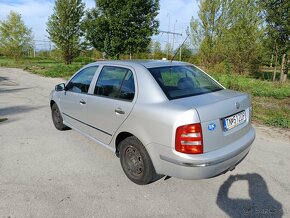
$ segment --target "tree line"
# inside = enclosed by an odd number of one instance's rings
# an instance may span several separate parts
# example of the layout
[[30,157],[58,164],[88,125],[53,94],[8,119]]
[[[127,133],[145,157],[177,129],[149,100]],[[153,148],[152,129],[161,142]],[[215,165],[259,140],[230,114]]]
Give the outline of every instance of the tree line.
[[[290,1],[280,0],[198,0],[199,8],[198,19],[192,18],[188,30],[191,40],[181,47],[188,60],[195,63],[217,71],[243,73],[258,69],[261,66],[274,66],[273,80],[276,80],[278,70],[277,66],[280,66],[280,81],[286,81],[289,65],[289,54],[290,20],[289,15]],[[150,53],[147,58],[160,58],[169,53],[175,53],[168,44],[164,47],[167,52],[162,51],[160,43],[151,41],[151,37],[158,32],[159,22],[156,18],[160,9],[159,0],[95,0],[96,7],[85,11],[85,4],[80,0],[56,0],[53,11],[47,22],[47,30],[49,37],[61,54],[63,60],[66,64],[70,64],[74,58],[78,57],[80,52],[89,48],[94,48],[98,51],[104,53],[107,58],[119,59],[121,55],[131,55],[143,53]],[[18,13],[11,12],[8,16],[6,21],[0,21],[0,53],[13,56],[16,60],[24,52],[33,46],[31,29],[27,28]],[[193,55],[190,46],[194,47],[196,51]]]
[[113,0],[109,1],[105,0],[96,0],[96,7],[84,12],[85,4],[80,0],[56,0],[53,14],[49,18],[47,25],[47,30],[51,39],[62,52],[63,58],[66,63],[71,63],[72,59],[77,56],[84,46],[92,46],[97,50],[101,52],[105,52],[107,56],[114,59],[118,59],[121,54],[129,54],[144,51],[150,42],[151,36],[157,32],[159,23],[156,19],[159,9],[159,0]]
[[260,66],[266,65],[275,66],[273,80],[275,79],[278,64],[280,63],[281,67],[280,81],[285,81],[287,77],[289,62],[289,58],[290,16],[289,18],[290,1],[280,0],[200,0],[199,7],[198,19],[192,19],[190,23],[190,30],[192,42],[198,49],[198,59],[201,64],[208,67],[215,67],[219,66],[223,69],[227,70],[232,70],[238,73],[243,73],[249,70],[254,70]]

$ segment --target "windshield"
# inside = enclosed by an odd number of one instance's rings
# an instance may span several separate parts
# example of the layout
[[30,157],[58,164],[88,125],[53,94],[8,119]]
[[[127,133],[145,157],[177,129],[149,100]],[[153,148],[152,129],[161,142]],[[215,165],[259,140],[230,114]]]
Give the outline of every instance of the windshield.
[[193,66],[169,66],[167,67],[162,67],[152,68],[148,69],[162,89],[168,98],[170,100],[175,99],[197,95],[218,91],[224,88],[207,75],[197,68]]

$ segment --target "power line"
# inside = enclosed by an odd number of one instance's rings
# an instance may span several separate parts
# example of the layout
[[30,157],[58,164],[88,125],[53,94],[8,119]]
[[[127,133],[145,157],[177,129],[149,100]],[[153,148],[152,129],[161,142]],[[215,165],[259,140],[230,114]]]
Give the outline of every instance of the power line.
[[164,33],[169,34],[182,36],[182,33],[179,33],[168,31],[159,30],[158,32],[160,33]]
[[[173,35],[173,37],[172,50],[174,50],[174,39],[175,35],[178,36],[182,36],[182,33],[179,33],[175,32],[175,30],[173,32],[168,30],[168,31],[161,30],[157,31],[160,33],[164,33],[168,35],[168,42],[166,43],[169,43],[169,35]],[[167,51],[167,60],[169,56],[169,48]],[[175,25],[174,24],[174,29],[175,29]]]

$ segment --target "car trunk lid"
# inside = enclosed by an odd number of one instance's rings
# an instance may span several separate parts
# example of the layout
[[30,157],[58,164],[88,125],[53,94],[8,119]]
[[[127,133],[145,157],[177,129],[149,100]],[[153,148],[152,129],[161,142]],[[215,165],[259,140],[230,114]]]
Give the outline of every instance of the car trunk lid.
[[[250,121],[251,111],[251,105],[249,97],[247,94],[242,93],[230,90],[224,89],[224,90],[186,98],[182,98],[174,101],[176,103],[187,107],[196,109],[199,115],[202,128],[203,139],[204,153],[215,150],[228,145],[232,143],[241,137],[249,130],[250,126],[248,125]],[[233,128],[228,129],[224,126],[229,126]],[[227,120],[227,124],[225,124],[225,119],[231,117]],[[241,123],[235,126],[236,125],[240,121]]]

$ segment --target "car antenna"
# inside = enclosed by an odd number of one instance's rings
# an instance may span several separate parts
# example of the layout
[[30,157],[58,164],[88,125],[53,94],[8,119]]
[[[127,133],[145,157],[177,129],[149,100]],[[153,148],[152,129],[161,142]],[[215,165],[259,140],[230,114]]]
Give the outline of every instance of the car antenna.
[[174,55],[171,59],[170,62],[171,60],[171,64],[174,59],[179,50],[184,44],[187,40],[190,35],[188,33],[187,36],[181,45],[179,46]]

